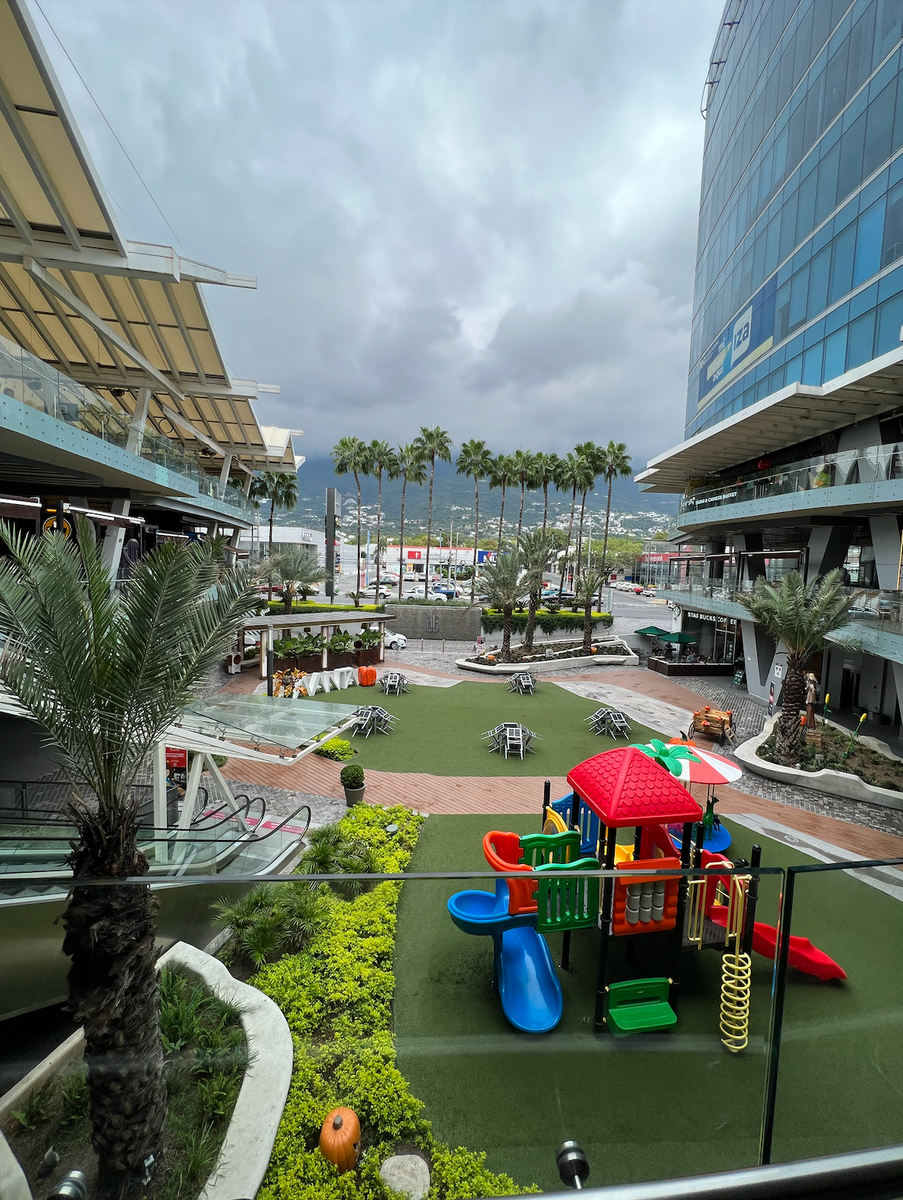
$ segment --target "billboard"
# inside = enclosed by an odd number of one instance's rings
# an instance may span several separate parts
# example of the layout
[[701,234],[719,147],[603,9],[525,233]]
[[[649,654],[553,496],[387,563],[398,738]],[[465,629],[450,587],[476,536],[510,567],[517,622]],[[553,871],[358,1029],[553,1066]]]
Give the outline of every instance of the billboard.
[[740,313],[724,328],[703,357],[699,376],[698,411],[713,398],[710,394],[720,389],[743,372],[759,357],[770,349],[773,344],[776,286],[776,275],[765,284]]

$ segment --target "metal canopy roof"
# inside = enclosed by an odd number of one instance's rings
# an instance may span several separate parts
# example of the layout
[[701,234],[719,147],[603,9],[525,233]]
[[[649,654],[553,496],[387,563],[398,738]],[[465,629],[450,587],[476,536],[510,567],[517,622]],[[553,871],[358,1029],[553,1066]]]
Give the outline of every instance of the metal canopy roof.
[[649,462],[646,470],[635,477],[647,492],[683,493],[688,479],[717,473],[756,456],[772,453],[781,448],[891,410],[903,404],[903,352],[895,350],[820,386],[793,383],[734,415],[710,430],[706,430]]
[[129,413],[134,409],[139,388],[151,388],[149,419],[158,432],[236,456],[235,467],[250,470],[295,470],[304,459],[294,453],[291,436],[301,431],[261,427],[249,402],[259,393],[256,381],[231,380],[215,337],[199,283],[256,288],[254,277],[232,274],[179,256],[172,248],[129,241],[121,233],[23,0],[0,0],[0,333],[83,385],[105,393]]

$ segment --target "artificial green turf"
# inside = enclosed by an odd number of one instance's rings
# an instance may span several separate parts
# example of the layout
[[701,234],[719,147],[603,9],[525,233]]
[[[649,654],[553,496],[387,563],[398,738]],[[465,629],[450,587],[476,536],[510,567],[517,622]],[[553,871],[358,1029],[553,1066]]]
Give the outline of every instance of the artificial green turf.
[[[554,684],[541,681],[533,697],[508,693],[504,682],[494,683],[462,683],[446,688],[412,685],[411,693],[385,697],[377,691],[368,702],[378,704],[399,717],[394,731],[387,735],[373,734],[368,738],[354,737],[352,741],[363,767],[391,771],[424,772],[441,776],[563,775],[580,762],[626,741],[616,742],[604,735],[595,737],[584,719],[600,707],[598,702],[579,697]],[[523,760],[489,752],[480,734],[508,720],[522,723],[542,738]],[[645,742],[661,734],[632,721],[632,741]],[[676,728],[667,735],[680,736]]]
[[[455,890],[491,887],[487,881],[409,881],[402,889],[397,932],[395,1022],[399,1066],[422,1101],[438,1139],[487,1152],[487,1166],[551,1190],[560,1187],[554,1164],[554,1150],[567,1137],[583,1143],[593,1168],[589,1183],[599,1185],[733,1169],[757,1163],[773,973],[769,962],[754,954],[750,1047],[740,1056],[729,1055],[719,1041],[720,955],[713,951],[683,954],[678,1027],[673,1033],[621,1039],[592,1036],[597,936],[592,930],[572,934],[572,972],[558,972],[564,996],[564,1019],[550,1035],[519,1034],[507,1023],[492,987],[492,939],[468,936],[453,926],[445,902]],[[793,927],[845,966],[849,981],[824,983],[791,970],[787,996],[774,1150],[775,1161],[903,1142],[903,1114],[899,1082],[903,1077],[903,968],[900,955],[903,904],[841,872],[798,878]],[[423,828],[410,871],[486,870],[480,839],[494,826],[522,833],[538,831],[537,817],[430,817]],[[635,973],[624,959],[620,943],[610,959],[610,979],[668,972],[668,960],[655,962],[655,934],[638,941]],[[726,820],[735,840],[732,854],[747,854],[753,839],[763,842],[765,867],[812,861]],[[762,878],[758,919],[774,924],[780,877]],[[551,937],[552,957],[557,963],[561,939]]]

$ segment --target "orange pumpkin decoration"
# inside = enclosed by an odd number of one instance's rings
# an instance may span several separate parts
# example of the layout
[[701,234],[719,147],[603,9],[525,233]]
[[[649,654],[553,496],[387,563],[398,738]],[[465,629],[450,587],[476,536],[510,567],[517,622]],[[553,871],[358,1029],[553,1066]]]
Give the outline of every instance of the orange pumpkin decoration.
[[370,665],[358,667],[358,682],[359,686],[374,686],[377,681],[377,670],[375,666]]
[[326,1117],[321,1128],[319,1140],[319,1148],[324,1157],[336,1166],[340,1174],[356,1167],[360,1151],[360,1141],[361,1135],[359,1119],[354,1111],[348,1108],[341,1107],[333,1110]]

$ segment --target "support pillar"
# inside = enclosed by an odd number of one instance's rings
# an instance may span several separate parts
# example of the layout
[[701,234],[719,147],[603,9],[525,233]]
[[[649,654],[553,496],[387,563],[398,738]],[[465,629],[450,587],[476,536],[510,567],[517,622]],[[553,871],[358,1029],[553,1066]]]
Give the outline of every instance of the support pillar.
[[[115,526],[107,526],[102,547],[102,560],[114,584],[119,582],[119,567],[126,531],[123,527]],[[129,516],[131,501],[127,499],[118,499],[111,502],[111,510],[114,515]]]

